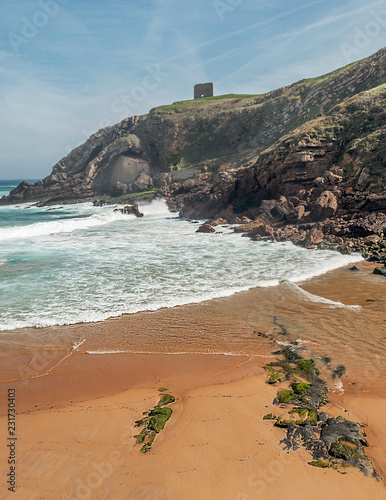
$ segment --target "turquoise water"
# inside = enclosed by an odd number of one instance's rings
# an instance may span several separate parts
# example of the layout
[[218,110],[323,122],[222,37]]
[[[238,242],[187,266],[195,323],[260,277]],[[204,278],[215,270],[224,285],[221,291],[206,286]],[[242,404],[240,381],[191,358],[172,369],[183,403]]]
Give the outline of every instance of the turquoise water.
[[[163,199],[139,206],[145,216],[139,219],[116,212],[112,206],[94,207],[90,203],[40,208],[25,204],[10,206],[0,206],[0,331],[30,326],[38,327],[96,321],[123,314],[189,303],[227,295],[256,286],[274,286],[283,280],[297,282],[358,260],[358,256],[344,256],[335,252],[306,250],[287,243],[255,242],[234,233],[232,228],[218,228],[214,234],[196,233],[198,225],[179,218],[169,212]],[[10,190],[11,184],[0,183],[3,191]]]

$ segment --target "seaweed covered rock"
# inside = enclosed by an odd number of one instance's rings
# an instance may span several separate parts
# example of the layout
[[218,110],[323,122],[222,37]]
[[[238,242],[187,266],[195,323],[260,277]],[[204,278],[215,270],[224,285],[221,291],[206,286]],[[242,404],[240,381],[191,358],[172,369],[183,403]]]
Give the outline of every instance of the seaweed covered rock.
[[140,451],[143,453],[147,453],[151,447],[157,434],[163,430],[167,421],[168,421],[172,414],[173,410],[165,406],[172,403],[176,400],[174,397],[168,394],[162,394],[159,401],[155,407],[148,412],[144,412],[145,417],[135,422],[135,427],[144,427],[139,434],[135,436],[137,444],[143,444]]
[[[360,424],[352,421],[346,421],[343,417],[331,418],[324,411],[319,411],[328,401],[327,396],[328,388],[324,380],[320,379],[320,373],[313,359],[302,359],[297,350],[297,345],[292,345],[274,353],[281,355],[285,358],[276,361],[265,367],[268,374],[267,383],[273,384],[273,379],[279,386],[274,403],[288,410],[281,415],[275,417],[272,413],[265,416],[263,420],[274,420],[277,427],[286,429],[286,436],[280,443],[284,445],[284,449],[296,450],[303,447],[311,453],[313,460],[307,463],[312,466],[323,468],[331,467],[338,470],[350,466],[357,467],[366,475],[381,479],[375,470],[371,461],[366,455],[364,449],[368,444],[364,433]],[[331,370],[331,358],[324,358],[325,363],[331,371],[333,378],[342,376],[346,371],[344,365],[339,365],[335,370]],[[283,381],[276,378],[281,374],[285,377]],[[286,381],[288,387],[280,387]]]
[[166,394],[162,394],[159,401],[157,405],[157,407],[162,407],[172,403],[176,400],[175,399],[172,395]]
[[318,416],[316,410],[310,410],[303,408],[296,408],[290,411],[289,411],[287,415],[283,415],[277,418],[274,426],[281,427],[289,427],[293,425],[298,425],[302,426],[308,424],[313,425],[317,425]]
[[380,275],[386,277],[386,266],[382,266],[384,267],[376,267],[373,272],[373,274]]
[[279,403],[289,403],[296,399],[297,396],[296,395],[293,391],[286,389],[280,389],[277,394],[277,399]]
[[267,382],[272,385],[277,383],[279,382],[283,382],[286,380],[286,376],[283,372],[279,371],[273,367],[271,366],[266,366],[265,368],[268,374],[268,377]]
[[291,384],[292,390],[298,395],[303,395],[307,393],[309,388],[309,384],[300,382],[296,382]]

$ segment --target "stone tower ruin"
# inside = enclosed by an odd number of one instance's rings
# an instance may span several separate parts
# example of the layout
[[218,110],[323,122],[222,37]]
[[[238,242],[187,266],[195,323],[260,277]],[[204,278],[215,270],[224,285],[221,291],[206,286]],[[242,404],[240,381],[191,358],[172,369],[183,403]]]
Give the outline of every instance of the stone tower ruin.
[[194,88],[194,99],[197,99],[205,97],[211,97],[215,94],[214,93],[213,83],[209,82],[211,83],[199,84],[195,85]]

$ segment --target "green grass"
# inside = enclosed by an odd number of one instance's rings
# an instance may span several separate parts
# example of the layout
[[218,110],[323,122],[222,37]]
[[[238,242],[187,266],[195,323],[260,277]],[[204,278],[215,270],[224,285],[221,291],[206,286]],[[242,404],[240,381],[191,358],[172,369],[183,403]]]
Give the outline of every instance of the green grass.
[[214,102],[238,99],[236,100],[247,99],[255,99],[259,98],[263,94],[228,94],[224,95],[195,99],[180,101],[175,102],[169,105],[165,105],[154,108],[156,112],[181,111],[194,107],[201,107]]
[[110,198],[107,203],[109,204],[113,204],[127,202],[134,201],[152,196],[153,195],[158,191],[158,188],[153,188],[153,189],[136,193],[132,193],[123,195],[118,197]]

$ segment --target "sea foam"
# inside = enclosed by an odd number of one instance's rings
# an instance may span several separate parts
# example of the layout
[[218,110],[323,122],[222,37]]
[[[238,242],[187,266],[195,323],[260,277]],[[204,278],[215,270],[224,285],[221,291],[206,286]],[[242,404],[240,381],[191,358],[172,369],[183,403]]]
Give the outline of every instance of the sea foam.
[[332,251],[305,250],[288,243],[254,242],[228,230],[211,234],[196,234],[198,224],[189,223],[169,212],[164,201],[159,200],[139,207],[146,216],[137,219],[114,211],[114,206],[94,207],[90,204],[67,205],[50,212],[46,207],[18,208],[0,207],[0,260],[7,264],[0,266],[0,331],[34,326],[40,327],[102,321],[108,318],[143,311],[150,311],[223,297],[255,287],[274,287],[285,280],[292,293],[302,294],[304,300],[324,303],[331,307],[345,307],[341,304],[310,294],[293,284],[361,259],[355,255],[344,256]]
[[43,236],[47,236],[60,233],[68,233],[81,230],[85,230],[104,225],[120,220],[127,219],[128,215],[123,215],[120,213],[116,212],[110,214],[98,215],[94,214],[83,218],[70,218],[45,222],[38,222],[28,225],[8,227],[4,227],[0,228],[0,242],[16,239],[26,239],[37,238]]

